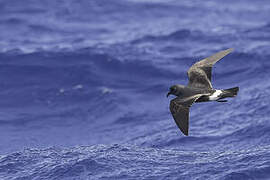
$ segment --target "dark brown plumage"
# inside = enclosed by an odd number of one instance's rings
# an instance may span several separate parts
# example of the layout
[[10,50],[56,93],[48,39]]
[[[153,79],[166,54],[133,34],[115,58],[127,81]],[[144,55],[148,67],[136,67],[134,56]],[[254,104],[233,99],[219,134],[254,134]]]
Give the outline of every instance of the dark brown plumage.
[[228,54],[234,50],[231,48],[223,51],[221,51],[215,54],[196,63],[190,67],[188,71],[188,75],[189,81],[188,86],[198,88],[203,88],[212,89],[211,78],[212,66],[221,59]]
[[238,87],[233,88],[224,90],[219,90],[213,89],[211,82],[211,76],[212,66],[221,59],[228,54],[234,50],[231,48],[226,50],[217,53],[196,63],[189,68],[188,73],[189,82],[187,86],[179,85],[175,85],[170,88],[170,92],[167,94],[167,98],[171,94],[178,96],[172,100],[171,99],[170,106],[170,110],[175,121],[180,130],[186,135],[188,135],[189,125],[189,109],[194,102],[201,102],[212,101],[225,102],[228,100],[220,100],[228,97],[232,97],[236,96],[239,89]]

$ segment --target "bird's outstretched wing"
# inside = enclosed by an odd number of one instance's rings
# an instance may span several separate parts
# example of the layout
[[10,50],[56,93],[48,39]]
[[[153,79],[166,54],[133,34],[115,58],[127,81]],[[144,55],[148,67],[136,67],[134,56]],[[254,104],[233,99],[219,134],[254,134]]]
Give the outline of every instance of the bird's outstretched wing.
[[170,110],[175,121],[179,129],[187,136],[188,136],[189,124],[189,109],[194,102],[200,97],[204,94],[199,94],[194,96],[188,97],[183,99],[178,97],[170,101]]
[[189,81],[188,86],[198,88],[208,89],[212,89],[211,79],[211,75],[212,67],[215,63],[234,50],[231,48],[229,49],[225,50],[217,53],[198,62],[191,66],[188,72]]

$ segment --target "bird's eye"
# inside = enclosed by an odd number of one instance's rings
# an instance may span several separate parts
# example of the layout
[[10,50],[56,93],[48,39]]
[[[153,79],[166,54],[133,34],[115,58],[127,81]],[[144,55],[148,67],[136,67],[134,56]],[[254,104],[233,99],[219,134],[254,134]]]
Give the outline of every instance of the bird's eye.
[[170,90],[171,91],[173,92],[176,91],[176,87],[171,87]]

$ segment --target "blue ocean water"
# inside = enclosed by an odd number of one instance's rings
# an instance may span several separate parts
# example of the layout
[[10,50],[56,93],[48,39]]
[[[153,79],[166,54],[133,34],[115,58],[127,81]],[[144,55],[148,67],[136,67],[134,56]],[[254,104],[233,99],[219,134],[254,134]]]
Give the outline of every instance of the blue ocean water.
[[[113,1],[99,0],[72,0],[68,1],[58,0],[53,1],[45,0],[0,0],[0,169],[0,180],[56,179],[74,180],[81,179],[216,179],[270,179],[270,110],[269,106],[270,98],[270,4],[268,0],[211,1],[183,0],[117,0]],[[241,87],[238,96],[227,103],[201,103],[192,105],[190,116],[190,136],[186,137],[180,132],[171,116],[168,108],[170,99],[165,98],[171,84],[187,84],[186,70],[195,62],[226,48],[234,48],[235,51],[216,64],[213,70],[213,86],[219,90],[236,86]]]

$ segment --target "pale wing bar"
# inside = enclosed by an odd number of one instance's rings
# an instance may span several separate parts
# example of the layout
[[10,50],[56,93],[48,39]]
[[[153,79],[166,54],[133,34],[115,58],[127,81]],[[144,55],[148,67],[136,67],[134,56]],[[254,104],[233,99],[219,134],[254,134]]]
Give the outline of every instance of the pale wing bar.
[[201,88],[212,89],[211,80],[212,66],[218,61],[228,54],[234,50],[231,48],[226,50],[225,50],[217,53],[198,62],[191,66],[188,72],[189,81],[188,86],[199,88]]

